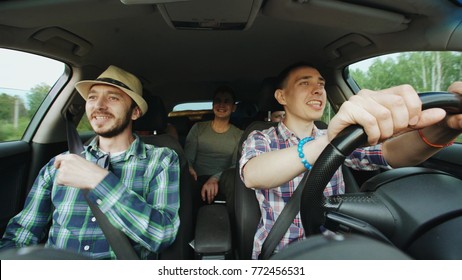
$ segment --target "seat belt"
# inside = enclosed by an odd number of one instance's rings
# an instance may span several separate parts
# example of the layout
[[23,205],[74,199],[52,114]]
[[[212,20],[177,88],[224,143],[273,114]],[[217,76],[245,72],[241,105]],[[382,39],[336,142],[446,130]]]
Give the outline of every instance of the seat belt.
[[294,192],[288,202],[284,207],[269,233],[262,246],[261,252],[258,258],[262,260],[265,260],[270,258],[278,244],[279,244],[282,238],[289,228],[291,223],[295,218],[300,209],[301,196],[307,180],[309,172],[305,172],[304,176]]
[[[300,209],[301,196],[306,183],[309,172],[306,172],[303,177],[297,188],[277,219],[268,235],[263,244],[259,259],[269,259],[282,238],[289,228],[291,223],[295,218]],[[359,192],[359,187],[349,169],[344,165],[342,165],[346,183],[349,187],[351,192]]]
[[[120,230],[116,228],[111,224],[106,216],[95,203],[89,200],[87,190],[84,191],[84,196],[96,220],[109,244],[114,251],[118,260],[137,260],[139,258],[129,241],[127,236]],[[81,139],[72,120],[72,115],[69,111],[66,116],[66,124],[68,144],[70,153],[82,156],[84,149]],[[104,164],[103,168],[107,168],[109,164]],[[109,162],[109,156],[105,161]]]

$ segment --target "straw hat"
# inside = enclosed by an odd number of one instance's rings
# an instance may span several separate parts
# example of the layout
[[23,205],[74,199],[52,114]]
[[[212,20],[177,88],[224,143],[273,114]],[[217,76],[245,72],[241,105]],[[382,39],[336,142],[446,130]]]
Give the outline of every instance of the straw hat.
[[77,82],[75,86],[77,90],[86,101],[87,99],[89,90],[93,85],[98,84],[103,84],[110,85],[116,87],[120,89],[130,96],[139,107],[143,115],[147,112],[148,106],[146,102],[142,96],[142,86],[140,81],[137,77],[130,73],[122,69],[115,66],[111,65],[95,80],[85,80]]

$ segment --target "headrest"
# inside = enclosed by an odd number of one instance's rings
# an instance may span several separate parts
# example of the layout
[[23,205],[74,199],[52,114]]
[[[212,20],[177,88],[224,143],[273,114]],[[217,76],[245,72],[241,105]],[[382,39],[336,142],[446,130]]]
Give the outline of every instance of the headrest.
[[142,117],[135,121],[132,129],[140,134],[159,134],[164,133],[167,127],[167,122],[168,122],[166,109],[162,100],[160,97],[152,95],[145,93],[143,96],[149,106],[149,110]]
[[237,118],[248,118],[255,117],[258,111],[258,107],[252,102],[246,101],[242,101],[237,104],[236,109],[231,115]]
[[284,110],[282,105],[278,103],[274,96],[274,94],[276,87],[276,79],[275,77],[271,77],[263,80],[261,86],[260,92],[260,96],[258,106],[260,112],[275,111],[280,111]]
[[252,102],[245,101],[241,101],[236,105],[236,110],[232,113],[230,118],[230,122],[235,125],[239,128],[243,129],[249,122],[249,121],[254,119],[258,113],[258,109],[257,105]]

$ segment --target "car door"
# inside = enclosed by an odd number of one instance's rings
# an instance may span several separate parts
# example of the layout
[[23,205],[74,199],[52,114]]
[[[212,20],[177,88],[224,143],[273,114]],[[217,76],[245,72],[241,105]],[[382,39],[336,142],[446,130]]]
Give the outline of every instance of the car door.
[[55,98],[69,77],[69,69],[61,62],[23,52],[0,48],[0,108],[0,233],[3,234],[9,219],[22,209],[27,194],[40,168],[56,153],[65,149],[65,142],[48,143],[32,141],[37,131]]

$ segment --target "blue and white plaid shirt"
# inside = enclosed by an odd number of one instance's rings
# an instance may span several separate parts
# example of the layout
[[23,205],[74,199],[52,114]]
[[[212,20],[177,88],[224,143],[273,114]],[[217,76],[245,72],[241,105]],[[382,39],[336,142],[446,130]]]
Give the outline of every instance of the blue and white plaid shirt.
[[[257,259],[260,253],[264,241],[267,237],[276,220],[302,179],[304,174],[303,173],[288,182],[278,187],[270,189],[255,189],[256,195],[262,215],[255,237],[252,258]],[[243,167],[252,158],[267,152],[284,149],[293,146],[297,146],[300,139],[284,125],[281,121],[277,127],[272,127],[262,131],[253,131],[243,144],[243,149],[239,164],[241,177],[243,180]],[[365,148],[357,149],[345,160],[345,164],[350,167],[357,170],[376,170],[381,168],[386,169],[391,168],[383,157],[382,150],[382,144]],[[290,243],[304,238],[304,232],[299,212],[277,247],[275,251],[280,250]],[[342,194],[346,191],[341,167],[334,174],[324,191],[324,195],[327,196]],[[326,134],[328,130],[320,130],[314,127],[312,138],[316,138]]]
[[[172,150],[145,144],[135,135],[135,140],[127,151],[110,158],[110,172],[89,194],[90,200],[97,204],[113,225],[124,232],[129,238],[134,248],[143,260],[152,252],[156,252],[168,246],[174,241],[179,225],[179,162],[177,154]],[[11,219],[0,243],[0,248],[19,247],[37,244],[46,232],[48,223],[53,219],[46,246],[70,250],[97,259],[115,259],[116,257],[95,219],[80,189],[56,184],[55,179],[57,171],[53,166],[54,158],[42,168],[27,198],[23,211]],[[102,154],[95,139],[84,149],[85,159],[95,163]]]

